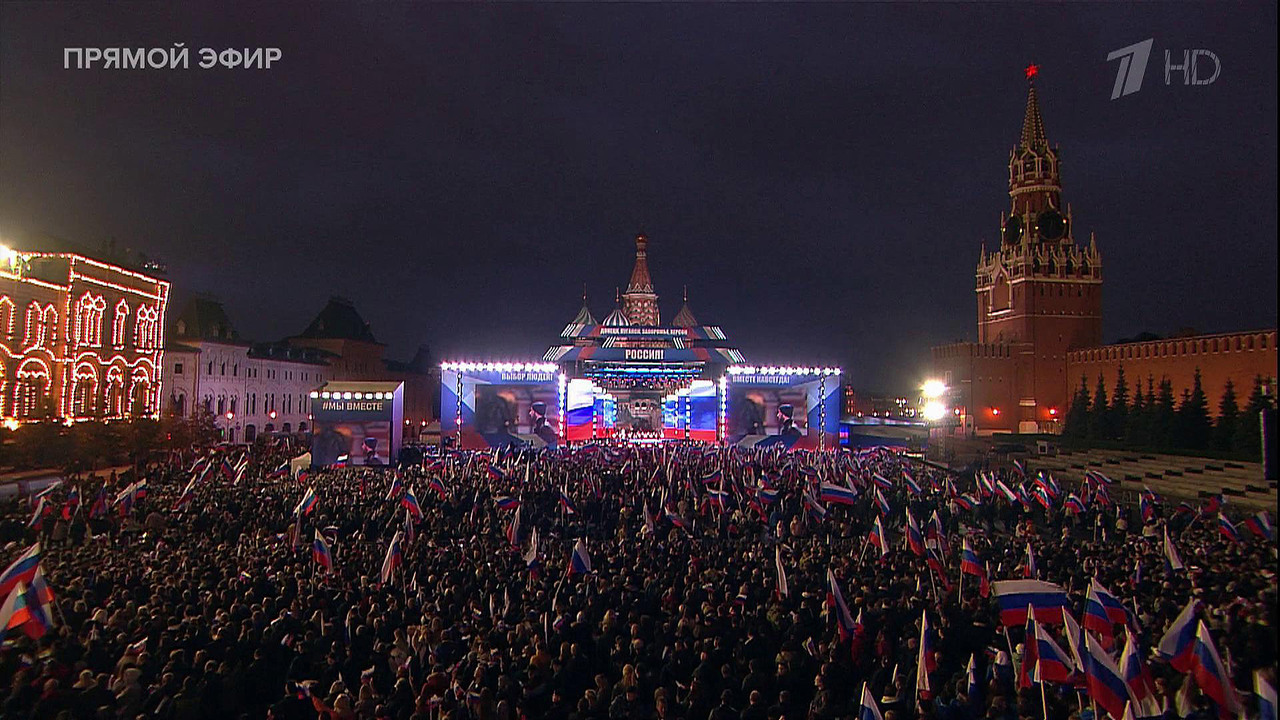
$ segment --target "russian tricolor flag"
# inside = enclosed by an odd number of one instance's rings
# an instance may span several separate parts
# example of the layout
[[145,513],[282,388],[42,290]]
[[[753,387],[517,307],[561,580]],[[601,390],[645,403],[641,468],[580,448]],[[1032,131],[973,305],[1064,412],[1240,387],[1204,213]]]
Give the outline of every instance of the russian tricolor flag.
[[505,510],[514,510],[521,504],[517,497],[505,496],[495,496],[495,503],[498,509]]
[[854,505],[857,499],[857,492],[852,489],[831,483],[822,483],[820,495],[823,502],[848,505]]
[[416,496],[411,488],[405,492],[404,496],[401,500],[401,504],[412,514],[415,519],[420,520],[424,517]]
[[861,705],[859,711],[857,720],[883,720],[882,715],[873,696],[870,691],[865,681],[861,696]]
[[1118,668],[1104,650],[1086,633],[1085,638],[1085,650],[1083,654],[1086,689],[1093,700],[1115,718],[1123,718],[1126,706],[1131,702],[1131,692]]
[[576,507],[567,493],[567,489],[562,487],[562,488],[558,490],[558,502],[567,515],[573,515],[577,513]]
[[882,557],[888,554],[887,543],[879,515],[877,516],[872,525],[868,538],[869,543],[879,548]]
[[1057,584],[1036,580],[994,581],[993,589],[1001,610],[1001,622],[1006,626],[1017,626],[1026,624],[1028,606],[1035,608],[1037,620],[1050,624],[1062,623],[1062,611],[1070,605],[1066,592]]
[[924,539],[921,531],[915,519],[908,508],[906,511],[906,532],[908,545],[914,554],[920,557],[925,555]]
[[921,495],[923,492],[922,488],[912,475],[905,469],[902,471],[904,483],[909,491],[914,495]]
[[1254,690],[1258,703],[1260,720],[1277,720],[1277,691],[1262,675],[1260,670],[1254,670]]
[[1095,579],[1092,579],[1088,590],[1082,623],[1085,628],[1106,637],[1111,637],[1114,624],[1128,622],[1128,613],[1122,603]]
[[1219,513],[1219,533],[1224,537],[1237,543],[1242,542],[1239,534],[1235,527],[1224,514]]
[[570,575],[587,573],[591,571],[591,562],[586,545],[583,539],[579,539],[576,544],[571,554],[568,572]]
[[1177,671],[1185,673],[1191,670],[1199,605],[1198,599],[1191,599],[1166,631],[1157,648],[1159,654],[1169,662]]
[[1034,632],[1036,649],[1036,680],[1066,684],[1072,683],[1075,675],[1074,663],[1071,658],[1052,638],[1044,627],[1040,623],[1036,623]]
[[316,530],[314,535],[312,555],[315,562],[321,566],[327,571],[331,571],[333,564],[331,550],[324,537]]
[[1174,545],[1169,536],[1167,527],[1164,527],[1163,548],[1168,571],[1176,571],[1183,570],[1185,567]]
[[1120,658],[1119,668],[1129,687],[1141,716],[1148,717],[1160,714],[1154,702],[1155,688],[1153,679],[1142,658],[1142,654],[1137,640],[1131,631],[1126,628],[1126,642]]
[[852,637],[855,628],[853,618],[845,601],[835,576],[832,571],[828,568],[827,577],[835,608],[841,640]]
[[889,490],[893,487],[891,482],[878,473],[873,473],[872,478],[872,483],[881,489]]
[[294,515],[304,516],[310,514],[316,507],[318,500],[313,488],[308,487],[299,503],[295,506]]
[[444,485],[440,477],[434,476],[428,479],[428,488],[437,493],[440,498],[444,499],[447,493]]
[[380,576],[382,584],[387,584],[392,578],[396,569],[400,567],[403,561],[401,549],[401,532],[397,531],[394,535],[389,546],[381,568]]
[[1269,518],[1267,511],[1263,510],[1248,518],[1244,522],[1246,527],[1254,534],[1269,541],[1273,541],[1275,538],[1274,528]]
[[873,489],[873,499],[879,510],[882,515],[887,515],[891,514],[891,506],[887,500],[881,492],[879,488]]
[[1201,620],[1198,624],[1195,636],[1193,655],[1192,674],[1197,685],[1205,695],[1212,699],[1218,706],[1220,716],[1236,715],[1240,706],[1236,690],[1220,658],[1207,628]]
[[1070,514],[1080,514],[1086,511],[1084,503],[1075,493],[1070,493],[1067,498],[1064,504],[1064,511]]

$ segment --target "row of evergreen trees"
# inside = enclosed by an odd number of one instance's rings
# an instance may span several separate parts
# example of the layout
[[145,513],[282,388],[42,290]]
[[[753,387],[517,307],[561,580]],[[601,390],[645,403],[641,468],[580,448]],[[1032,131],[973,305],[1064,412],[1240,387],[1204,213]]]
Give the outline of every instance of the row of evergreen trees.
[[1212,450],[1256,461],[1261,449],[1260,412],[1273,407],[1273,399],[1266,393],[1262,377],[1256,377],[1245,410],[1241,410],[1235,387],[1228,379],[1219,402],[1216,422],[1211,418],[1207,397],[1202,387],[1200,370],[1196,370],[1192,389],[1183,389],[1180,400],[1175,399],[1174,389],[1166,376],[1158,382],[1148,375],[1145,392],[1140,380],[1131,392],[1122,366],[1117,373],[1116,384],[1109,396],[1101,373],[1091,396],[1086,377],[1082,375],[1080,386],[1073,399],[1065,420],[1064,438],[1085,444],[1100,442],[1122,442],[1129,446],[1162,450]]

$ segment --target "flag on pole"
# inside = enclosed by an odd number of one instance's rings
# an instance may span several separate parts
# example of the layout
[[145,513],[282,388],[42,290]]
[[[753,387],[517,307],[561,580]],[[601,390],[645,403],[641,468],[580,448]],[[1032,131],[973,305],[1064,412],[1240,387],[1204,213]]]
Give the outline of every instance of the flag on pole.
[[403,564],[403,558],[401,548],[401,532],[397,531],[394,535],[390,543],[381,568],[380,576],[382,585],[390,582],[395,572]]
[[1227,517],[1223,514],[1219,512],[1219,532],[1223,537],[1236,543],[1240,543],[1241,539],[1239,534],[1235,527]]
[[1160,714],[1155,698],[1155,689],[1154,682],[1149,670],[1143,660],[1138,641],[1126,625],[1126,641],[1120,657],[1119,668],[1130,689],[1138,712],[1145,718]]
[[785,569],[782,562],[780,546],[775,546],[775,561],[777,592],[780,597],[787,597],[789,593]]
[[1192,668],[1192,675],[1201,691],[1217,705],[1220,717],[1225,718],[1238,714],[1240,705],[1236,690],[1230,676],[1227,672],[1205,624],[1201,620],[1197,627],[1194,645]]
[[569,575],[591,573],[591,560],[584,540],[580,538],[576,543],[570,558],[569,569]]
[[1267,511],[1262,510],[1244,521],[1246,527],[1254,534],[1266,540],[1271,541],[1275,540],[1275,532]]
[[1163,547],[1167,570],[1172,571],[1183,571],[1185,567],[1175,546],[1169,536],[1167,527],[1165,527],[1163,537]]
[[1126,705],[1132,700],[1129,688],[1120,672],[1106,652],[1086,633],[1085,638],[1084,671],[1086,690],[1092,699],[1116,720],[1122,720]]
[[1061,624],[1063,611],[1070,604],[1066,593],[1060,585],[1036,580],[1012,580],[992,582],[992,588],[1001,610],[1001,623],[1006,626],[1025,625],[1028,605],[1034,607],[1038,621],[1050,624]]
[[312,554],[313,560],[327,571],[332,571],[333,563],[331,550],[329,545],[321,534],[317,528],[314,534]]
[[1023,567],[1024,573],[1024,578],[1035,579],[1038,574],[1034,552],[1029,541],[1026,546],[1027,554],[1027,558]]
[[921,557],[925,556],[924,537],[916,521],[908,507],[905,512],[906,517],[905,524],[908,546],[916,556]]
[[845,601],[835,576],[832,571],[827,569],[827,578],[834,605],[841,640],[851,637],[854,632],[854,620]]
[[0,597],[4,597],[11,593],[18,583],[29,585],[33,579],[39,564],[41,552],[40,542],[36,542],[21,555],[0,574]]
[[420,520],[424,517],[418,500],[412,488],[408,488],[405,492],[401,500],[401,504],[415,519]]
[[869,533],[868,542],[880,549],[882,558],[889,553],[886,540],[880,517],[877,516]]
[[308,487],[299,503],[295,507],[293,514],[299,517],[308,515],[314,510],[318,503],[318,499],[314,490],[312,487]]
[[1165,632],[1157,648],[1159,655],[1168,661],[1179,672],[1186,673],[1190,671],[1192,666],[1199,607],[1199,601],[1192,598]]
[[1091,630],[1102,636],[1109,638],[1113,635],[1113,625],[1126,623],[1128,619],[1128,612],[1122,603],[1094,578],[1091,582],[1087,593],[1082,624],[1085,629]]
[[530,534],[530,548],[523,554],[523,559],[526,565],[526,569],[534,574],[541,566],[538,547],[539,548],[537,529],[535,525]]
[[990,588],[988,575],[985,564],[981,561],[967,538],[962,542],[961,573],[978,577],[980,582],[980,595],[985,598],[989,596]]
[[916,686],[918,693],[931,693],[929,674],[937,669],[937,661],[933,649],[933,643],[931,629],[927,615],[927,611],[923,611],[918,656]]
[[577,513],[576,507],[567,492],[567,488],[563,486],[558,490],[558,502],[567,515],[573,515]]
[[1277,691],[1263,676],[1260,670],[1254,670],[1254,690],[1258,703],[1260,720],[1277,720]]
[[879,708],[866,683],[864,681],[861,697],[861,703],[858,715],[858,720],[884,720]]

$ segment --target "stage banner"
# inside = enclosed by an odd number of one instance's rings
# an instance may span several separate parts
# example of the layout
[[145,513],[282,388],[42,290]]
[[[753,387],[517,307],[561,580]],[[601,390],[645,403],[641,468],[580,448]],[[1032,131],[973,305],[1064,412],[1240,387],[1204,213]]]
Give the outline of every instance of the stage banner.
[[564,426],[561,403],[562,397],[567,391],[554,367],[540,366],[536,369],[514,369],[456,363],[442,366],[441,419],[441,438],[459,438],[463,449],[480,449],[511,446],[528,447],[556,447],[561,443]]
[[817,449],[820,445],[826,449],[836,449],[841,408],[839,402],[840,376],[831,370],[817,369],[792,372],[736,371],[732,368],[727,377],[726,435],[728,443],[764,447],[780,445],[789,449]]
[[715,382],[703,380],[696,380],[689,387],[680,389],[673,395],[666,396],[662,402],[663,435],[664,439],[695,440],[715,443],[717,439],[718,398]]
[[593,427],[596,420],[597,405],[599,401],[596,397],[592,382],[586,379],[573,379],[567,383],[566,438],[569,442],[576,443],[588,441],[593,438]]

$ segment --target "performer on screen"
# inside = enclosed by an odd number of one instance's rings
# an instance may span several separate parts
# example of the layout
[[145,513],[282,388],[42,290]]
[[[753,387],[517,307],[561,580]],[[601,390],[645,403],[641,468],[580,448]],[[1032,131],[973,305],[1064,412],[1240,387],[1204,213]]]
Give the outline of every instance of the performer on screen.
[[549,422],[546,417],[546,403],[541,401],[536,401],[531,404],[529,413],[532,420],[532,432],[549,446],[555,446],[557,443],[557,434]]
[[802,432],[796,425],[793,417],[794,413],[794,407],[790,404],[779,404],[777,412],[777,416],[780,426],[779,435],[792,438],[797,438],[801,436]]

